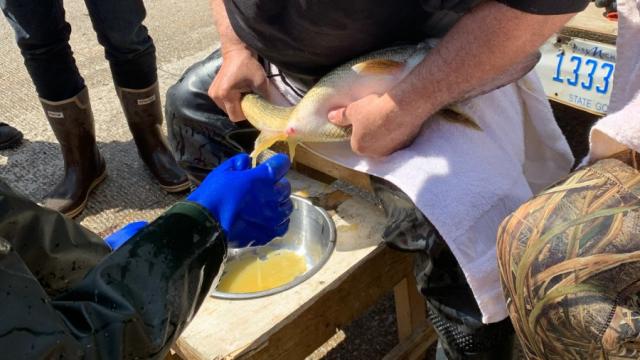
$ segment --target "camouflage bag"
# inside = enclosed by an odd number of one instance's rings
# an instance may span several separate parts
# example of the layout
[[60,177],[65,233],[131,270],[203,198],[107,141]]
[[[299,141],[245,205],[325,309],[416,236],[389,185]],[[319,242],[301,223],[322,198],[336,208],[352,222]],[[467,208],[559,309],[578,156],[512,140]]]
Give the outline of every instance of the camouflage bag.
[[640,159],[636,152],[626,151],[610,159],[603,160],[569,175],[567,179],[541,193],[526,203],[503,222],[498,234],[498,259],[509,312],[528,359],[640,359],[640,236],[640,173],[637,169]]

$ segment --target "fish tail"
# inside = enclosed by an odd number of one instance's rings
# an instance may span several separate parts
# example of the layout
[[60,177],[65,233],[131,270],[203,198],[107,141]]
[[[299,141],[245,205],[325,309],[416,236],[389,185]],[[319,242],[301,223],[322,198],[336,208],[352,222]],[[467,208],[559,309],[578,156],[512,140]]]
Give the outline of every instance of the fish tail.
[[455,124],[459,124],[468,128],[479,131],[483,130],[471,117],[466,114],[460,109],[456,107],[452,107],[448,108],[442,109],[438,112],[448,121]]

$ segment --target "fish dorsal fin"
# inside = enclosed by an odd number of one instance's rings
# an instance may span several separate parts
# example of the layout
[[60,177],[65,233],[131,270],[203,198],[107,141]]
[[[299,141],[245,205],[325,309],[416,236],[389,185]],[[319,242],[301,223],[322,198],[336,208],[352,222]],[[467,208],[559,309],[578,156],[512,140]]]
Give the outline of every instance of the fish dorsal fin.
[[482,128],[468,115],[457,106],[451,106],[451,107],[439,110],[439,114],[443,116],[447,121],[452,123],[461,125],[474,130],[482,131]]
[[405,67],[405,63],[397,61],[384,59],[371,59],[359,63],[352,66],[352,69],[356,72],[361,75],[391,75],[402,71]]
[[295,107],[287,107],[277,106],[272,104],[261,96],[254,94],[246,94],[241,101],[241,107],[243,112],[247,119],[253,126],[262,131],[266,130],[272,132],[285,131],[290,116]]

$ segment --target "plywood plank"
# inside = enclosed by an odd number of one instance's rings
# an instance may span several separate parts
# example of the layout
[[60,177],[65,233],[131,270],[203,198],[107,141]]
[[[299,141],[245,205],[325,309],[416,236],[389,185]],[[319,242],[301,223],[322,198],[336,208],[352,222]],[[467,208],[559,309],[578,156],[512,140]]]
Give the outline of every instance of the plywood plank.
[[396,311],[398,334],[399,341],[402,342],[408,339],[419,329],[423,327],[427,323],[426,314],[426,307],[424,297],[417,291],[415,277],[412,273],[394,287],[394,296]]
[[413,333],[411,337],[397,346],[382,359],[384,360],[420,360],[425,358],[425,355],[429,347],[437,341],[437,335],[431,324],[425,324],[419,329]]
[[368,191],[372,191],[370,177],[368,174],[356,171],[342,166],[324,158],[314,153],[304,146],[299,146],[297,152],[296,150],[295,162],[316,170],[322,173],[333,177],[334,178],[348,182],[355,186]]
[[238,355],[250,354],[252,359],[285,360],[303,359],[314,351],[335,333],[337,329],[347,325],[376,303],[378,299],[382,296],[405,277],[412,277],[412,254],[393,250],[382,245],[369,257],[364,259],[350,272],[346,273],[334,282],[333,286],[320,294],[305,311],[301,313],[282,327],[279,331],[268,338],[259,339],[256,343],[250,345],[247,351]]
[[407,279],[405,279],[395,286],[394,291],[394,298],[396,313],[398,340],[401,342],[409,338],[413,331],[411,311],[411,304],[408,292],[408,288]]

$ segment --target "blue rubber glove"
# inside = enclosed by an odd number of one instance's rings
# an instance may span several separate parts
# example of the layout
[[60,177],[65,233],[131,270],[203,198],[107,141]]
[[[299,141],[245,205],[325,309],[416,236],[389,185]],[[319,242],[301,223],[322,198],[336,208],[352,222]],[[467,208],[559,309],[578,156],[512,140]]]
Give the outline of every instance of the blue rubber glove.
[[245,154],[240,154],[229,159],[213,170],[196,190],[188,196],[187,200],[195,202],[205,207],[220,224],[226,236],[230,247],[235,248],[264,245],[275,237],[284,235],[288,229],[289,219],[293,206],[290,199],[291,185],[284,176],[291,165],[287,156],[280,154],[274,156],[255,168],[251,169],[251,159]]
[[136,234],[149,223],[145,221],[139,221],[137,222],[133,222],[126,225],[124,227],[105,238],[104,240],[110,248],[114,251],[116,250],[125,243]]

